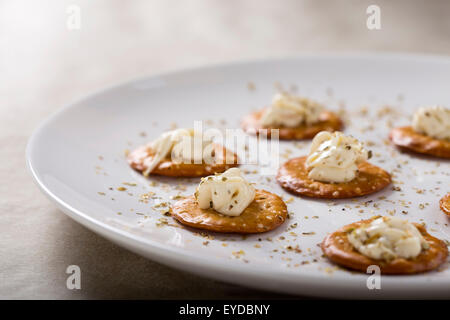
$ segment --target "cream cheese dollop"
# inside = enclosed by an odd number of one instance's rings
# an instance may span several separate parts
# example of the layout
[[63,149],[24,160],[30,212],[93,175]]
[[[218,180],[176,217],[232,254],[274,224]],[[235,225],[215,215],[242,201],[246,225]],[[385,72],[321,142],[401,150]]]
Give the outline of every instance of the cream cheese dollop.
[[418,109],[415,113],[413,117],[413,127],[414,131],[424,134],[437,139],[446,140],[450,140],[450,109],[439,106],[431,106],[429,107],[423,107]]
[[[164,133],[154,141],[149,144],[149,148],[151,149],[153,156],[144,160],[147,169],[142,173],[146,176],[153,171],[158,164],[164,159],[170,155],[173,162],[180,163],[201,163],[205,156],[213,154],[213,147],[211,139],[205,139],[202,134],[196,134],[193,129],[176,129]],[[196,145],[200,146],[199,150],[194,150]]]
[[310,147],[310,152],[306,160],[307,169],[309,170],[308,177],[313,180],[325,182],[347,182],[353,180],[356,176],[358,168],[358,164],[368,159],[370,154],[364,149],[362,144],[356,139],[351,136],[347,136],[340,132],[331,133],[326,131],[322,131],[315,136]]
[[429,246],[417,228],[411,223],[405,220],[395,217],[380,217],[351,231],[348,235],[348,240],[357,251],[366,256],[378,260],[384,260],[388,261],[397,258],[411,259],[416,257],[421,253],[422,249],[427,249]]
[[260,121],[263,126],[295,127],[306,124],[307,125],[313,124],[319,121],[320,115],[324,109],[322,105],[309,99],[285,93],[279,93],[274,96],[271,106],[264,111]]
[[239,216],[255,198],[255,190],[253,186],[241,176],[241,171],[237,168],[230,168],[222,174],[218,174],[202,178],[200,183],[196,190],[195,195],[198,204],[201,209],[206,209],[211,208],[224,215],[231,216]]

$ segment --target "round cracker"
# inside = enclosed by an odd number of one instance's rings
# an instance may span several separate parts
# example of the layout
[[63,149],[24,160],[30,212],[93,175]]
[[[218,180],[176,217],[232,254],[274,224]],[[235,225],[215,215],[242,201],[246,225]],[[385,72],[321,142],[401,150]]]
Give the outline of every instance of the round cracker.
[[306,167],[306,156],[291,159],[284,163],[280,168],[276,177],[278,182],[283,188],[292,193],[299,195],[317,198],[336,199],[348,198],[362,196],[376,192],[382,189],[391,183],[391,178],[389,173],[378,167],[367,162],[359,163],[357,176],[352,181],[344,183],[329,183],[312,180],[308,176],[308,171]]
[[379,217],[375,217],[370,219],[359,221],[345,226],[326,237],[321,244],[322,251],[330,260],[337,264],[347,268],[360,271],[366,273],[367,269],[370,265],[376,265],[380,267],[381,273],[386,274],[409,274],[425,272],[436,268],[447,260],[448,250],[446,245],[443,241],[428,234],[424,226],[418,224],[414,224],[420,232],[429,245],[428,249],[422,251],[416,258],[412,259],[397,258],[388,262],[380,260],[376,260],[363,255],[354,249],[353,245],[349,242],[347,234],[353,229],[370,222]]
[[194,196],[189,197],[179,201],[172,206],[170,211],[173,217],[181,223],[191,227],[212,231],[226,233],[238,233],[245,234],[266,232],[276,228],[286,220],[287,214],[287,209],[286,205],[280,197],[265,190],[256,190],[254,201],[244,210],[240,216],[235,217],[223,215],[212,209],[200,209]]
[[[203,163],[201,164],[194,164],[176,163],[167,158],[161,161],[150,174],[157,175],[175,177],[201,177],[223,172],[232,167],[238,166],[237,155],[226,149],[226,148],[220,145],[214,144],[216,156],[220,154],[222,159],[225,159],[225,155],[227,152],[234,157],[234,162],[230,164],[222,163],[226,161],[209,164]],[[151,150],[148,146],[141,146],[133,151],[128,155],[127,160],[130,166],[137,171],[144,172],[147,167],[144,160],[153,157]]]
[[279,129],[279,139],[284,140],[292,140],[311,139],[318,133],[322,131],[329,131],[331,132],[341,130],[343,126],[342,122],[338,116],[334,112],[326,111],[322,112],[319,119],[319,122],[311,125],[303,125],[293,128],[283,127],[285,128],[263,127],[260,122],[261,117],[265,109],[251,113],[243,118],[241,125],[244,131],[248,133],[256,133],[258,136],[261,132],[261,130],[267,130],[267,138],[271,135],[270,129]]
[[442,211],[449,216],[450,216],[450,192],[449,192],[440,200],[439,204]]
[[389,137],[392,142],[399,147],[419,153],[424,154],[430,155],[443,158],[450,158],[450,142],[448,141],[436,139],[414,131],[411,126],[404,127],[394,128],[390,133]]

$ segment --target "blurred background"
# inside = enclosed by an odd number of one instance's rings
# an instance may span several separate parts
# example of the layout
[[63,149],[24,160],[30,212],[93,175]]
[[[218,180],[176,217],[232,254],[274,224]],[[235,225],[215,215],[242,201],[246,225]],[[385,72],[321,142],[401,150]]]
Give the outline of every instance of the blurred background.
[[[102,0],[42,1],[0,0],[0,182],[0,298],[76,299],[95,298],[275,298],[284,296],[238,287],[192,276],[141,258],[110,243],[75,223],[56,209],[37,189],[25,168],[24,151],[28,137],[42,120],[62,106],[101,88],[134,78],[184,68],[242,60],[292,56],[303,53],[350,51],[392,51],[450,54],[450,1],[442,0],[348,0],[344,1],[284,0],[279,1],[237,0],[158,0],[138,1]],[[67,290],[65,268],[71,264],[80,265],[82,272],[82,290],[74,291]],[[381,8],[381,30],[369,30],[366,25],[368,6],[375,4]],[[80,14],[79,28],[73,29],[72,16],[78,9]]]

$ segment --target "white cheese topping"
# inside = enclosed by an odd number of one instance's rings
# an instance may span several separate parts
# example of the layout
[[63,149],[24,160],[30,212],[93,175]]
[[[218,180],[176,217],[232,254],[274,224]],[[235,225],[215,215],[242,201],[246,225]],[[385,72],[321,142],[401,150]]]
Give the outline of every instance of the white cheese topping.
[[412,224],[405,220],[394,217],[380,217],[367,224],[361,226],[355,229],[348,234],[348,239],[355,249],[365,256],[378,260],[391,260],[397,258],[411,259],[416,257],[421,253],[422,249],[427,249],[429,246],[417,228]]
[[237,168],[230,168],[222,174],[218,174],[202,178],[200,183],[196,191],[195,196],[199,206],[202,209],[212,208],[216,211],[225,215],[232,216],[239,216],[248,206],[254,199],[255,195],[255,190],[253,186],[241,176],[241,171]]
[[298,97],[285,93],[279,93],[274,96],[271,106],[263,112],[260,122],[264,126],[296,127],[305,124],[312,124],[318,122],[320,114],[323,110],[323,106],[316,102],[310,100],[306,98]]
[[153,171],[158,164],[170,154],[171,156],[171,161],[178,163],[202,163],[202,159],[209,155],[213,155],[213,148],[212,141],[204,139],[203,134],[197,134],[191,129],[177,129],[164,133],[154,141],[150,143],[149,148],[151,149],[153,157],[144,160],[147,168],[142,174],[147,175]]
[[429,107],[425,107],[419,108],[416,112],[413,117],[413,128],[416,132],[424,134],[437,139],[450,140],[450,109],[439,106],[433,106]]
[[306,165],[309,171],[308,177],[316,181],[329,182],[347,182],[353,180],[356,176],[358,168],[358,164],[369,158],[369,153],[364,149],[362,144],[356,139],[350,136],[347,136],[340,132],[333,133],[322,131],[315,136],[312,142],[309,155],[306,161]]

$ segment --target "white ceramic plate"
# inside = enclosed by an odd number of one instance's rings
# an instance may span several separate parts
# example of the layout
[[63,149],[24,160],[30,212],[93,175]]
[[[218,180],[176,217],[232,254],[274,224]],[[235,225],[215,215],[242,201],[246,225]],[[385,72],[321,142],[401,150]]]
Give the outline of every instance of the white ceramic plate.
[[[31,137],[27,150],[27,163],[38,185],[59,208],[75,220],[120,245],[149,258],[182,270],[237,284],[281,292],[326,297],[420,297],[450,297],[450,269],[447,263],[440,271],[411,276],[382,276],[380,290],[369,290],[366,285],[368,275],[351,272],[337,268],[323,257],[318,245],[326,234],[345,224],[378,214],[385,215],[391,214],[417,222],[425,222],[431,235],[450,241],[450,220],[438,209],[438,201],[449,189],[450,164],[446,161],[400,153],[386,141],[389,127],[408,124],[412,113],[419,105],[436,104],[450,105],[450,59],[431,56],[352,54],[303,56],[298,58],[241,63],[190,70],[142,79],[108,89],[69,106],[49,118]],[[179,228],[172,219],[161,214],[157,204],[164,201],[175,202],[169,197],[177,194],[190,195],[198,183],[198,179],[178,180],[159,178],[147,179],[129,168],[125,160],[124,152],[150,140],[176,123],[180,127],[192,127],[194,120],[206,120],[210,126],[235,128],[239,126],[240,118],[252,110],[267,105],[280,85],[288,90],[297,90],[299,94],[322,101],[331,109],[342,113],[348,121],[345,131],[369,143],[374,155],[372,162],[393,173],[397,192],[390,187],[376,194],[358,199],[329,202],[296,197],[287,205],[292,218],[273,232],[246,237],[214,234],[206,236],[191,229]],[[286,201],[291,198],[274,181],[255,173],[249,173],[248,179],[263,188],[283,196]],[[281,147],[283,156],[290,151],[289,157],[307,154],[309,143],[282,142]],[[155,192],[157,198],[145,203],[139,201],[141,193]],[[254,166],[242,166],[251,171],[258,169]],[[135,183],[137,186],[124,186],[123,182]],[[117,191],[122,185],[127,191]]]

